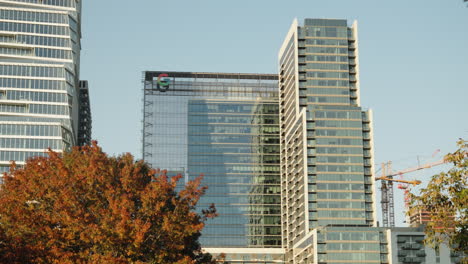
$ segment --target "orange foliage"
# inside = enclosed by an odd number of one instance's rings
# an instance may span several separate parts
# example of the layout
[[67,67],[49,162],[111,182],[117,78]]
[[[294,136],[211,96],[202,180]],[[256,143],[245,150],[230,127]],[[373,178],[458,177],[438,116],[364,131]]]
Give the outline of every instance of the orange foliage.
[[142,161],[135,162],[131,155],[127,154],[117,157],[108,157],[94,141],[93,145],[80,148],[76,147],[71,152],[60,154],[50,151],[48,158],[40,157],[29,160],[23,169],[12,166],[11,172],[4,176],[0,192],[0,263],[147,263],[174,264],[213,263],[209,254],[202,253],[198,239],[207,219],[216,215],[214,207],[204,210],[201,216],[193,210],[206,189],[200,186],[201,177],[187,184],[183,190],[176,192],[176,186],[180,176],[168,177],[165,171],[152,170]]

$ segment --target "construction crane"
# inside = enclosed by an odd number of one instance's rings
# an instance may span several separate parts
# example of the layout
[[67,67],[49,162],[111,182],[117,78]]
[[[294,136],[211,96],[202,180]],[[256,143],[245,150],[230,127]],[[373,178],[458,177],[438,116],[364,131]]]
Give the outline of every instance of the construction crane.
[[381,196],[382,218],[383,226],[388,227],[395,227],[394,202],[393,182],[398,182],[404,184],[399,184],[398,189],[405,189],[405,206],[408,202],[408,196],[409,192],[407,186],[410,185],[416,186],[422,182],[418,180],[414,180],[410,181],[399,179],[395,179],[392,177],[420,170],[429,168],[440,165],[446,163],[445,159],[435,162],[429,163],[406,169],[393,173],[391,168],[392,162],[382,163],[382,175],[374,180],[381,180]]

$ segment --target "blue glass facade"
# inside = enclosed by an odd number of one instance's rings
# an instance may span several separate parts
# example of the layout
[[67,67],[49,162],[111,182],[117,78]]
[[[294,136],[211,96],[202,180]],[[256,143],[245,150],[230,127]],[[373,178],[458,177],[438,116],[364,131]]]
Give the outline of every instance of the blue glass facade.
[[[203,184],[209,188],[198,204],[200,208],[205,208],[214,202],[220,216],[208,221],[201,238],[202,247],[209,248],[281,247],[280,216],[279,141],[277,75],[248,74],[157,72],[145,72],[145,92],[143,152],[144,159],[155,167],[166,169],[172,173],[182,173],[185,181],[204,174]],[[164,87],[158,84],[158,78],[162,73],[167,75],[169,85]]]
[[0,173],[8,170],[11,159],[21,166],[28,157],[45,155],[43,150],[50,148],[59,152],[68,149],[77,143],[79,93],[78,84],[80,53],[80,22],[81,2],[73,0],[31,0],[27,1],[2,1],[0,7],[0,91]]

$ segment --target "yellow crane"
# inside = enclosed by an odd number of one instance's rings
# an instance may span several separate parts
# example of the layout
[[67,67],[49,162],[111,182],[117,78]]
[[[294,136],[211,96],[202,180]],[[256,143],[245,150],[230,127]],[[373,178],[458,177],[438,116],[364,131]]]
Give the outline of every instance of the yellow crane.
[[400,176],[404,174],[416,171],[434,167],[446,163],[445,159],[443,159],[438,161],[429,163],[406,169],[395,172],[392,172],[392,167],[391,169],[392,162],[382,163],[382,173],[380,177],[375,178],[375,180],[381,180],[381,196],[382,218],[383,226],[388,227],[395,227],[394,206],[393,182],[397,182],[402,183],[407,185],[400,185],[397,187],[405,190],[405,203],[409,202],[408,201],[408,196],[409,192],[407,186],[408,185],[412,185],[414,186],[418,185],[422,182],[418,180],[410,180],[394,179],[393,176]]

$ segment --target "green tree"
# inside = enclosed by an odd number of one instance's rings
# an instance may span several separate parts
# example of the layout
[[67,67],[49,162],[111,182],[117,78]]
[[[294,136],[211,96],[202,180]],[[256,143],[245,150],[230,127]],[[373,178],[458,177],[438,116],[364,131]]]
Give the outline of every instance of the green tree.
[[60,154],[49,150],[49,157],[39,157],[29,160],[23,168],[12,167],[11,172],[4,175],[0,193],[0,263],[134,263],[183,264],[214,263],[210,255],[202,252],[198,239],[207,219],[216,215],[214,205],[200,214],[195,213],[195,207],[206,188],[200,186],[201,177],[186,184],[184,189],[176,193],[176,186],[180,176],[168,177],[164,171],[155,171],[142,161],[135,162],[131,154],[127,154],[117,157],[108,157],[95,142],[91,146],[77,147],[70,152]]
[[459,149],[453,153],[450,153],[445,156],[445,160],[453,164],[453,167],[447,172],[443,172],[432,177],[426,188],[422,189],[419,195],[411,194],[412,208],[422,208],[430,213],[432,221],[428,223],[425,230],[426,234],[426,243],[434,247],[442,243],[444,243],[467,256],[468,256],[468,220],[467,216],[468,210],[468,192],[467,188],[468,178],[468,145],[466,141],[462,140],[457,142]]

